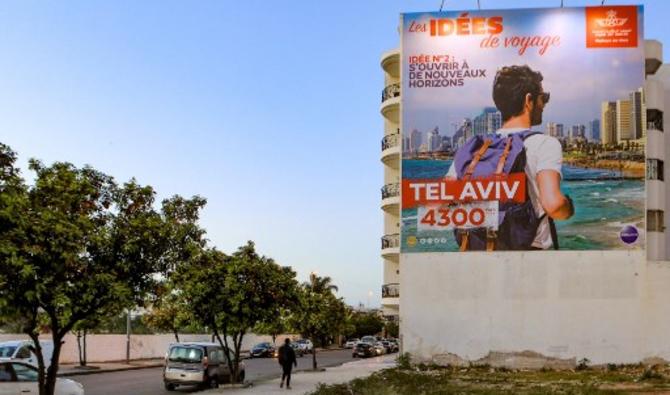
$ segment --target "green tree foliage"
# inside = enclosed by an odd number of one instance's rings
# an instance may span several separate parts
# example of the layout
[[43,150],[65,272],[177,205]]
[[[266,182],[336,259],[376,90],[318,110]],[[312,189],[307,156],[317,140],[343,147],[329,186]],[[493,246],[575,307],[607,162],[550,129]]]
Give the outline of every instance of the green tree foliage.
[[[312,274],[310,278],[310,282],[302,284],[300,288],[300,304],[296,311],[292,316],[292,324],[299,333],[304,337],[310,339],[315,345],[319,340],[333,336],[342,331],[346,326],[347,307],[341,298],[337,298],[332,291],[337,288],[330,283],[330,277],[319,278],[316,274]],[[316,349],[312,354],[313,370],[318,368],[316,356]]]
[[348,319],[350,325],[347,326],[348,330],[347,337],[353,337],[360,338],[367,335],[375,335],[381,332],[384,327],[384,322],[377,314],[369,312],[360,312],[356,311],[351,313]]
[[387,337],[396,338],[400,337],[399,336],[399,326],[397,322],[387,322],[384,327],[386,334]]
[[186,304],[184,299],[179,297],[178,290],[174,290],[168,289],[155,301],[151,307],[150,311],[143,316],[143,320],[148,327],[158,332],[163,332],[172,333],[175,337],[175,341],[179,343],[179,332],[190,326],[193,319],[190,307]]
[[291,307],[297,300],[297,284],[294,271],[287,267],[281,267],[270,258],[257,255],[253,242],[249,242],[229,256],[215,250],[208,250],[177,274],[182,290],[182,295],[192,310],[195,319],[212,330],[215,337],[223,348],[230,351],[225,353],[234,382],[238,381],[240,354],[243,338],[253,328],[270,322],[285,309]]
[[[52,395],[54,391],[63,337],[79,323],[99,317],[113,316],[129,306],[140,305],[156,284],[156,274],[169,272],[182,246],[181,242],[170,237],[175,234],[173,227],[188,233],[191,223],[178,226],[180,220],[172,218],[172,207],[184,207],[178,197],[164,203],[162,212],[153,209],[155,194],[151,187],[140,185],[133,180],[118,186],[111,177],[90,167],[77,168],[71,164],[59,162],[47,166],[35,160],[29,161],[29,169],[35,173],[34,185],[29,186],[24,183],[15,167],[16,156],[5,144],[0,146],[0,315],[22,321],[23,331],[35,342],[38,359],[40,395]],[[50,367],[45,371],[39,343],[41,314],[46,317],[54,348]],[[201,207],[205,200],[197,198],[187,204]]]

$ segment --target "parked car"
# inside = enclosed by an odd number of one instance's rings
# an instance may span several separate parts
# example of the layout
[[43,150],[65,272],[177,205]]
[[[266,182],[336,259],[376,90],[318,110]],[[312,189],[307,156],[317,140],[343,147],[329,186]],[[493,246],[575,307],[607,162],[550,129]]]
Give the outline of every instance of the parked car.
[[374,336],[363,336],[360,341],[363,342],[368,343],[374,345],[374,342],[375,344],[377,340],[376,339]]
[[276,350],[275,346],[271,343],[267,342],[263,342],[255,345],[250,351],[250,358],[270,357],[274,357]]
[[[217,388],[220,383],[231,381],[231,375],[223,349],[219,344],[202,342],[188,342],[171,344],[166,355],[165,365],[163,375],[165,387],[168,391],[174,391],[178,385],[195,385],[201,387]],[[240,361],[239,368],[239,381],[244,381],[246,365]],[[234,358],[231,352],[230,357]]]
[[399,352],[399,344],[397,340],[395,339],[390,339],[389,342],[391,344],[392,348],[392,352]]
[[355,338],[347,340],[344,346],[345,349],[353,349],[360,340],[358,338]]
[[388,341],[383,341],[379,342],[381,343],[385,350],[385,353],[390,353],[394,352],[392,343]]
[[[30,364],[14,361],[5,361],[0,363],[0,394],[39,394],[38,381],[38,369]],[[83,386],[79,383],[69,379],[57,378],[55,388],[54,395],[84,395],[84,391]]]
[[364,358],[369,357],[376,356],[377,354],[374,346],[369,343],[365,342],[360,342],[356,344],[353,350],[352,356],[353,358],[360,357]]
[[[0,361],[13,361],[22,362],[37,367],[38,363],[37,357],[35,353],[34,345],[33,341],[19,340],[9,341],[0,343]],[[41,349],[46,369],[50,366],[53,351],[53,342],[49,341],[40,341]]]
[[313,345],[310,339],[299,339],[295,342],[300,346],[304,353],[312,353],[313,351]]
[[386,353],[386,350],[382,342],[378,341],[376,342],[375,342],[373,346],[376,351],[377,356],[378,355],[382,355]]
[[298,343],[295,342],[291,342],[290,345],[293,349],[296,355],[296,357],[303,357],[305,353]]

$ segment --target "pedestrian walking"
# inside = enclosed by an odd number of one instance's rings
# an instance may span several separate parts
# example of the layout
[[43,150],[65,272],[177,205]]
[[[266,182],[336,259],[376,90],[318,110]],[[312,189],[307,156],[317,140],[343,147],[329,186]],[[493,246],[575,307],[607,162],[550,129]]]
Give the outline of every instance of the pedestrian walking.
[[284,382],[286,379],[286,388],[291,389],[290,383],[291,377],[291,373],[293,366],[297,367],[297,361],[295,353],[293,349],[290,344],[290,339],[286,338],[283,346],[280,347],[278,351],[278,361],[282,368],[282,378],[280,388],[283,388]]

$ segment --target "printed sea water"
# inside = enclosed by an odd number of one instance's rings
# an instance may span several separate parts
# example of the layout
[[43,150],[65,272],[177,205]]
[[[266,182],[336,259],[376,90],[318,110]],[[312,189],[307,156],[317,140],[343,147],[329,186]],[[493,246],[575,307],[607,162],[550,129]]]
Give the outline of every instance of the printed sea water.
[[[556,221],[560,249],[569,250],[596,250],[644,248],[644,231],[645,189],[644,180],[622,179],[620,174],[615,171],[598,169],[586,169],[567,166],[563,166],[561,188],[563,192],[571,197],[575,206],[575,215],[566,221]],[[402,209],[402,229],[401,242],[403,251],[430,252],[457,251],[458,247],[452,231],[434,230],[417,230],[417,209]],[[443,177],[449,169],[452,160],[406,160],[402,164],[402,179],[426,179]],[[639,240],[629,247],[620,240],[619,233],[624,226],[629,224],[637,227],[641,234]],[[410,234],[416,236],[412,246],[407,245],[407,238]]]

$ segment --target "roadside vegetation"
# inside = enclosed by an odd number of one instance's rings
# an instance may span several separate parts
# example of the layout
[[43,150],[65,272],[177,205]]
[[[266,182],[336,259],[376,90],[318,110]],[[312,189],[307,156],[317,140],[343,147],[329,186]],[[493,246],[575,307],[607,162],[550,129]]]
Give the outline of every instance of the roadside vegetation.
[[[0,143],[0,326],[25,334],[32,339],[38,361],[40,395],[53,395],[64,337],[69,333],[76,334],[81,365],[86,365],[86,334],[123,331],[132,311],[145,311],[144,317],[135,317],[131,323],[138,331],[171,333],[178,342],[180,333],[208,333],[228,352],[224,354],[235,381],[238,377],[241,346],[246,335],[253,332],[271,335],[274,339],[281,333],[297,333],[312,340],[315,346],[327,346],[348,328],[352,311],[336,293],[337,288],[330,278],[312,274],[309,282],[300,285],[294,271],[257,252],[251,240],[230,255],[210,245],[198,220],[207,200],[199,196],[187,198],[176,195],[157,203],[155,190],[132,179],[121,183],[90,166],[78,167],[64,161],[47,165],[37,160],[29,160],[30,183],[16,165],[18,155],[8,146]],[[43,339],[54,343],[50,365],[43,360],[40,343]],[[312,365],[317,368],[315,351]]]
[[488,365],[463,367],[448,366],[444,367],[422,364],[412,365],[406,355],[399,357],[397,368],[383,370],[368,377],[357,379],[348,383],[333,385],[322,385],[311,395],[387,395],[404,394],[421,395],[444,394],[601,394],[669,393],[670,389],[670,366],[666,365],[645,366],[641,364],[635,365],[609,365],[601,367],[588,367],[583,364],[574,370],[516,370],[504,368],[494,368]]

